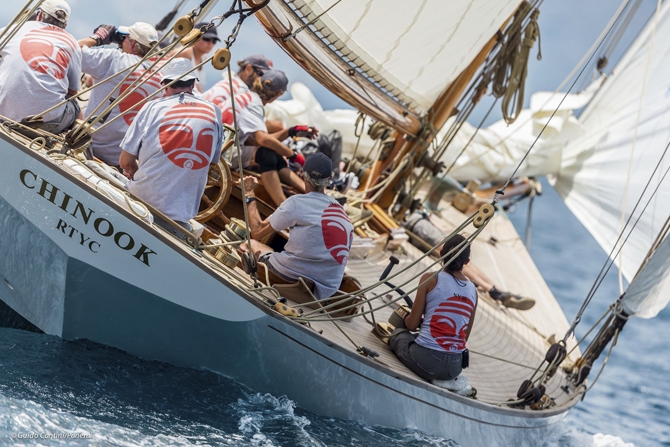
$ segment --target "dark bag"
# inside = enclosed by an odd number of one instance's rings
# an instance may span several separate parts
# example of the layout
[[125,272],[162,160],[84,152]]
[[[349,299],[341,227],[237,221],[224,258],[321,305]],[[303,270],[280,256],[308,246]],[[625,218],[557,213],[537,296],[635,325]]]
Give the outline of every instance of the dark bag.
[[462,352],[462,369],[465,369],[469,367],[469,351],[470,350],[466,349]]

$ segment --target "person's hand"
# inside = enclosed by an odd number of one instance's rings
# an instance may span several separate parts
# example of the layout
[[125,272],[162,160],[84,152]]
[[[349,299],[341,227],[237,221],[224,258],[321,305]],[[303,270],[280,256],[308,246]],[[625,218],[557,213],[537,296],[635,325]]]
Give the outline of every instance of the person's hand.
[[129,172],[124,169],[122,172],[123,175],[130,180],[133,180],[133,175]]
[[291,138],[296,136],[305,138],[314,139],[318,134],[318,129],[305,125],[299,125],[288,128],[288,134]]
[[245,194],[248,196],[254,196],[255,194],[254,192],[256,188],[257,188],[259,184],[257,179],[253,176],[245,176],[244,179],[244,184]]
[[294,151],[294,153],[290,158],[289,156],[288,160],[293,163],[297,163],[301,166],[304,166],[305,162],[305,158],[300,152]]
[[94,29],[94,33],[90,36],[97,41],[98,45],[106,45],[112,43],[112,38],[117,32],[116,26],[103,24]]
[[111,34],[111,43],[116,43],[114,44],[122,45],[123,41],[128,37],[128,34],[122,33],[121,33],[117,28],[115,32]]

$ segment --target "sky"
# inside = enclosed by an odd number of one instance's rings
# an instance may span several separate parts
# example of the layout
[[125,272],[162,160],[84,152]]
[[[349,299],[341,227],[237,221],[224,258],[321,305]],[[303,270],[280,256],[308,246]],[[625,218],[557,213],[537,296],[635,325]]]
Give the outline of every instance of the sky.
[[[537,46],[532,50],[527,81],[525,102],[527,106],[531,93],[538,91],[553,91],[572,70],[601,32],[619,6],[621,0],[544,0],[539,19],[541,38],[542,60],[537,61]],[[137,21],[144,21],[155,25],[174,5],[177,0],[115,0],[107,2],[98,0],[68,0],[72,8],[72,14],[67,30],[78,39],[89,36],[98,24],[129,25]],[[266,34],[254,18],[249,18],[244,24],[239,36],[232,49],[233,61],[241,60],[247,54],[264,53],[274,61],[274,66],[286,72],[290,82],[302,82],[312,90],[325,109],[352,108],[321,86],[306,73],[281,50]],[[618,58],[656,8],[657,0],[641,0],[642,4],[613,57]],[[0,24],[5,25],[16,13],[25,0],[2,0],[0,8]],[[490,106],[491,98],[484,98],[476,108],[469,121],[475,125],[479,123]],[[226,37],[237,19],[231,18],[218,29],[220,37]],[[219,0],[211,15],[221,14],[228,9],[230,0]],[[207,76],[208,86],[219,80],[220,74],[210,67]],[[501,115],[497,106],[484,124],[490,124],[500,119]],[[197,5],[198,0],[187,0],[186,8],[191,9]],[[288,92],[281,99],[290,99]],[[446,4],[457,0],[444,0]],[[583,85],[581,79],[576,85]]]

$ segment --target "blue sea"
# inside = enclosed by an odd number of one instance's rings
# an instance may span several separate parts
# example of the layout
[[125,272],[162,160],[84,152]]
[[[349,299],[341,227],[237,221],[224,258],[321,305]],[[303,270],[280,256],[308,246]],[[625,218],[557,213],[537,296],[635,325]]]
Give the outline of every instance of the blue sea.
[[[355,446],[458,447],[458,439],[441,439],[415,431],[380,428],[324,417],[302,410],[286,397],[259,393],[225,377],[206,371],[187,369],[134,357],[120,351],[85,341],[66,342],[54,337],[9,329],[0,329],[0,445],[185,446],[190,445],[235,446]],[[670,446],[670,310],[666,309],[654,320],[632,320],[627,324],[597,385],[568,416],[555,439],[546,440],[546,447],[592,447]],[[556,193],[545,183],[545,193],[535,201],[532,219],[532,255],[570,320],[574,316],[605,260],[605,255],[592,238],[563,205]],[[577,333],[581,335],[620,293],[615,271],[602,285]],[[508,212],[521,235],[525,231],[527,202]],[[46,436],[65,435],[69,438],[50,439]]]

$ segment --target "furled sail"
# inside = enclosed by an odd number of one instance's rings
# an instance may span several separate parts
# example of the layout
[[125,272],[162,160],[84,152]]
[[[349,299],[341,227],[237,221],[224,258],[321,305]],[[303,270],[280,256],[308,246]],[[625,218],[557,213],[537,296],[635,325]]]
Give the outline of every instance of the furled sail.
[[[639,199],[640,203],[630,223],[636,222],[670,162],[663,154],[670,141],[670,9],[668,1],[646,26],[580,117],[585,134],[567,144],[563,151],[560,172],[551,180],[567,205],[586,227],[605,251],[609,253]],[[635,276],[670,214],[670,184],[667,179],[660,187],[639,220],[617,259],[623,274],[630,281]],[[633,290],[645,290],[670,296],[666,282],[652,287],[645,281],[652,276],[667,278],[668,259],[667,240],[664,244],[665,257],[647,265],[647,269],[654,268],[639,278]],[[649,187],[643,196],[643,191],[650,180]]]
[[269,33],[296,61],[325,86],[350,104],[376,118],[412,134],[418,131],[419,121],[445,90],[470,64],[520,4],[520,0],[273,0],[256,15]]

